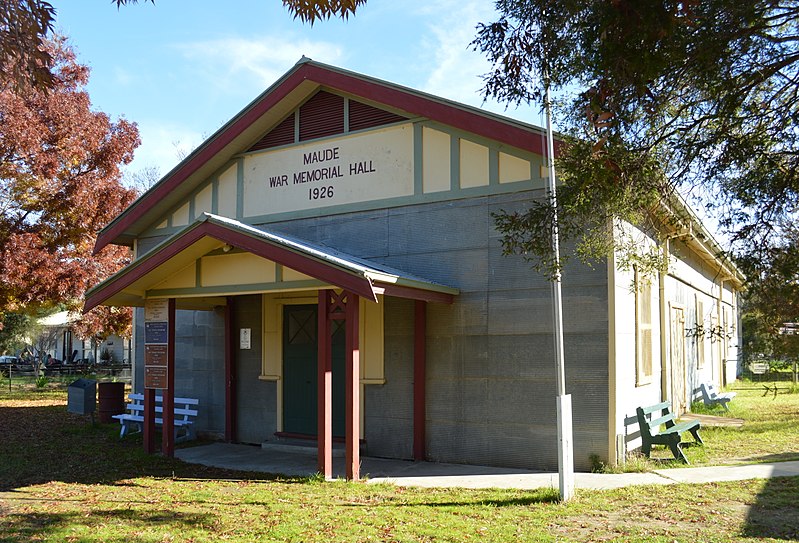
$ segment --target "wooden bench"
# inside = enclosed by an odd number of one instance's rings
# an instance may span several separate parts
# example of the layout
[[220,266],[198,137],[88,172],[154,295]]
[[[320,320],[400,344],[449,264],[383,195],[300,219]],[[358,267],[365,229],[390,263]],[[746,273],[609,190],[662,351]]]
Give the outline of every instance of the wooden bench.
[[[198,414],[199,399],[174,397],[174,417],[175,443],[195,439],[194,421]],[[144,395],[140,393],[131,393],[128,397],[129,402],[126,406],[128,413],[113,415],[113,418],[119,420],[121,425],[120,434],[120,439],[129,433],[136,433],[129,431],[135,426],[137,432],[141,432],[144,420]],[[162,426],[163,396],[157,395],[155,408],[156,416],[155,422],[156,426]]]
[[727,404],[738,394],[734,392],[719,393],[716,388],[712,383],[702,383],[700,386],[702,396],[705,406],[709,407],[713,407],[717,405],[721,405],[725,411],[729,411]]
[[[679,423],[675,421],[675,416],[671,411],[671,403],[667,401],[647,407],[638,407],[636,411],[642,440],[642,452],[649,458],[652,445],[661,444],[670,447],[675,459],[680,460],[685,463],[689,463],[682,449],[681,433],[690,431],[694,438],[695,442],[701,445],[703,441],[698,433],[700,426],[699,420],[689,420]],[[664,424],[666,428],[661,428]]]

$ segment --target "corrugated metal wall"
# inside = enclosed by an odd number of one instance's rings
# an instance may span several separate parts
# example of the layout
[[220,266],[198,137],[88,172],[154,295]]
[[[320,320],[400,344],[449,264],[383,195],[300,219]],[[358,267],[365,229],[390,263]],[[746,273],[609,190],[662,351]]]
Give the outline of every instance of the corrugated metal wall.
[[[238,420],[238,441],[246,443],[259,443],[273,438],[276,431],[277,415],[276,382],[260,380],[262,357],[262,297],[258,295],[236,297],[233,324],[235,348]],[[238,340],[238,331],[244,327],[252,330],[250,349],[241,349]]]
[[[224,436],[225,413],[224,366],[224,318],[221,311],[188,311],[178,310],[176,314],[175,369],[175,395],[200,398],[200,404],[196,425],[200,431],[219,437]],[[143,392],[144,315],[143,309],[136,309],[135,318],[136,329],[135,340],[136,363],[134,367],[136,392]]]
[[[461,289],[454,305],[428,304],[427,451],[432,460],[556,470],[555,373],[553,350],[550,284],[517,257],[503,257],[490,214],[496,210],[521,208],[539,193],[527,192],[293,221],[268,225],[272,228]],[[565,269],[563,286],[566,351],[567,392],[573,395],[576,467],[584,470],[590,468],[590,453],[607,458],[608,426],[608,341],[607,274],[604,265],[593,270],[573,263]],[[389,299],[386,308],[386,384],[366,386],[366,437],[369,454],[407,458],[412,454],[412,303]]]

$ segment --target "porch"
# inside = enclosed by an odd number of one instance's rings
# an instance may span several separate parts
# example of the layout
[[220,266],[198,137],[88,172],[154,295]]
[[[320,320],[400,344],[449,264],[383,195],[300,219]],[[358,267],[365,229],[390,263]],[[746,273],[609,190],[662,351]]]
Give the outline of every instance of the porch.
[[[490,487],[525,488],[556,487],[558,483],[558,474],[518,469],[379,458],[362,456],[360,467],[361,476],[371,483],[389,482],[410,486],[490,488]],[[177,449],[174,456],[186,462],[234,470],[285,475],[289,477],[308,477],[319,473],[316,447],[308,447],[285,445],[266,446],[219,443]],[[334,453],[332,463],[332,479],[346,479],[345,455]]]
[[[426,304],[432,302],[451,304],[458,290],[320,246],[260,229],[234,220],[206,213],[186,228],[167,239],[87,294],[86,310],[98,305],[144,306],[144,374],[145,410],[155,389],[163,390],[165,410],[175,387],[175,361],[176,313],[178,309],[215,311],[224,314],[224,378],[216,381],[224,384],[225,441],[239,442],[239,365],[242,351],[253,351],[262,363],[258,381],[276,383],[275,410],[278,433],[319,436],[315,469],[332,478],[331,453],[334,434],[346,439],[347,479],[359,479],[359,441],[362,434],[361,388],[365,383],[361,376],[361,357],[364,341],[382,342],[382,321],[370,331],[360,302],[375,305],[389,298],[401,298],[414,301],[412,368],[414,372],[413,389],[413,457],[425,458],[425,372]],[[238,298],[257,294],[268,307],[262,310],[263,322],[252,327],[236,325]],[[168,456],[175,454],[170,431],[165,431],[161,450]],[[144,441],[147,452],[154,452],[153,429],[145,423]],[[338,402],[338,428],[334,431],[333,404]],[[148,341],[148,317],[154,333]],[[334,349],[340,366],[334,373]],[[333,388],[333,373],[337,375],[338,388]],[[164,418],[164,429],[172,423]],[[233,339],[238,335],[239,349]],[[152,374],[161,380],[148,379]]]
[[[405,486],[437,488],[482,488],[533,489],[558,487],[558,473],[509,468],[363,457],[359,468],[367,483],[389,483]],[[255,445],[214,443],[206,445],[177,449],[174,455],[185,462],[248,472],[256,472],[285,475],[289,477],[306,477],[318,473],[315,448],[305,447],[306,451],[275,448],[265,448]],[[658,472],[609,474],[591,473],[575,473],[575,483],[578,488],[595,489],[612,489],[635,485],[670,484],[681,481],[680,474],[685,474],[684,481],[711,480],[719,476],[712,470],[721,469],[737,469],[733,467],[660,470]],[[346,474],[344,457],[333,457],[333,477],[343,480]],[[757,477],[770,476],[746,471],[744,475]],[[735,477],[737,473],[725,474],[724,477]]]

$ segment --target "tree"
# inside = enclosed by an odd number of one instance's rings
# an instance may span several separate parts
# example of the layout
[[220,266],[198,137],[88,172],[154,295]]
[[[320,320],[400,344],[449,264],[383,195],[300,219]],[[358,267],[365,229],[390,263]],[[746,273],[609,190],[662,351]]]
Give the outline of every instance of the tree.
[[34,323],[32,317],[23,313],[5,313],[3,321],[3,326],[0,330],[0,355],[14,355],[20,351],[25,345],[26,338],[31,335]]
[[290,13],[299,18],[303,21],[312,24],[318,20],[328,19],[335,15],[345,19],[354,14],[358,7],[366,3],[366,0],[282,0],[284,5]]
[[[291,14],[305,22],[312,24],[318,20],[323,20],[336,16],[346,19],[351,15],[353,15],[358,7],[366,3],[366,0],[282,0],[283,4]],[[128,4],[137,4],[139,0],[113,0],[118,7]],[[148,0],[154,4],[156,0]]]
[[[39,89],[47,89],[53,85],[53,75],[54,59],[50,56],[44,43],[52,31],[56,16],[56,9],[46,0],[0,0],[0,64],[3,68],[0,72],[0,86],[33,87]],[[365,4],[366,0],[283,0],[283,4],[296,17],[312,25],[315,21],[337,16],[345,19],[353,14],[359,5]],[[140,0],[111,0],[119,7],[129,4],[137,4]],[[148,2],[155,4],[155,0],[142,0]]]
[[[121,186],[120,165],[130,162],[139,140],[136,126],[123,119],[113,123],[104,113],[91,110],[89,97],[84,88],[88,80],[89,69],[75,61],[74,54],[62,38],[43,44],[53,61],[53,84],[48,91],[29,88],[21,91],[13,85],[0,90],[0,218],[0,313],[27,311],[63,305],[67,308],[76,308],[87,289],[128,263],[129,251],[122,247],[107,247],[97,256],[92,255],[96,233],[127,206],[134,197],[134,191]],[[103,308],[93,317],[118,327],[120,316]]]
[[786,239],[779,245],[772,246],[769,251],[755,258],[751,256],[741,258],[739,264],[748,276],[748,289],[742,305],[743,357],[745,363],[769,359],[772,366],[783,367],[789,365],[794,367],[794,382],[796,382],[796,364],[799,359],[799,336],[795,327],[785,324],[799,323],[799,228],[795,225],[787,228]]
[[40,0],[0,0],[0,87],[13,86],[33,86],[39,88],[47,88],[53,84],[51,71],[53,60],[47,48],[43,47],[43,41],[48,33],[52,32],[55,15],[55,9],[48,2]]
[[[780,244],[799,204],[799,133],[795,129],[799,114],[799,3],[795,0],[608,0],[498,0],[498,21],[479,25],[473,47],[485,53],[494,66],[485,77],[485,94],[511,103],[541,101],[545,84],[559,93],[558,116],[562,122],[564,142],[558,165],[564,187],[559,192],[561,234],[575,239],[583,255],[604,256],[612,244],[608,228],[611,217],[661,220],[668,215],[661,207],[675,192],[700,187],[709,209],[716,211],[748,257],[766,259],[770,248]],[[548,202],[542,202],[526,213],[498,215],[499,224],[505,228],[507,252],[528,252],[536,265],[547,265],[546,233],[529,227],[546,221]]]
[[124,184],[136,192],[137,195],[140,195],[147,191],[159,181],[161,177],[160,170],[157,166],[146,166],[139,170],[134,172],[127,172],[124,179]]

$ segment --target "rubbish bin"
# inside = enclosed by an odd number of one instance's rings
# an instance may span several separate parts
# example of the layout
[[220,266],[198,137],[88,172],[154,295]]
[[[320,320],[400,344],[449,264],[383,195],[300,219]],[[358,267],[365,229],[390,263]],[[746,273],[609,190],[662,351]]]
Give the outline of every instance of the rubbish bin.
[[68,403],[67,408],[68,412],[78,414],[84,415],[88,414],[93,415],[96,407],[96,388],[97,382],[94,380],[81,378],[68,385]]
[[109,423],[114,422],[112,416],[125,412],[125,405],[124,392],[125,382],[100,382],[98,395],[99,403],[99,421],[102,423]]

